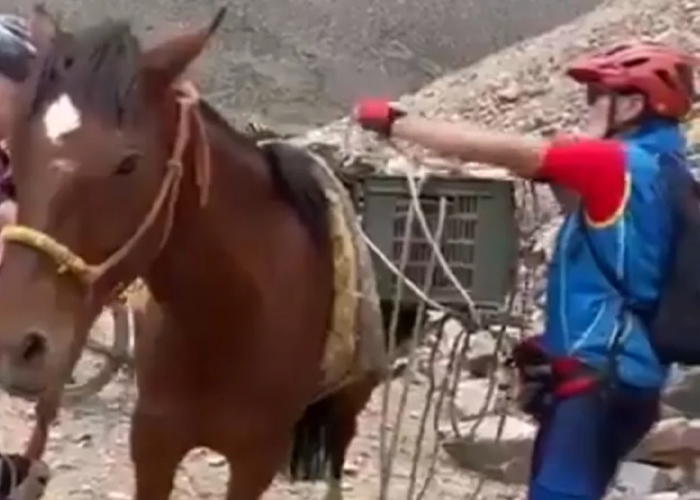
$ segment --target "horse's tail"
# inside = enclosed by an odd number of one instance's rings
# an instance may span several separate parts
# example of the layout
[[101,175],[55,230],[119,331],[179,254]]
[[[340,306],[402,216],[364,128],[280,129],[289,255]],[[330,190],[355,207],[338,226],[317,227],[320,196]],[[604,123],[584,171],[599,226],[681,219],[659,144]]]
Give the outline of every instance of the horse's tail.
[[289,478],[293,481],[316,481],[325,479],[329,476],[340,479],[347,448],[355,434],[357,416],[363,410],[380,379],[377,375],[369,373],[364,377],[356,380],[308,406],[295,427],[289,463]]
[[334,438],[337,432],[335,428],[337,424],[334,414],[338,395],[332,394],[313,403],[307,408],[295,427],[289,463],[289,473],[291,481],[315,481],[325,479],[330,471],[333,453]]

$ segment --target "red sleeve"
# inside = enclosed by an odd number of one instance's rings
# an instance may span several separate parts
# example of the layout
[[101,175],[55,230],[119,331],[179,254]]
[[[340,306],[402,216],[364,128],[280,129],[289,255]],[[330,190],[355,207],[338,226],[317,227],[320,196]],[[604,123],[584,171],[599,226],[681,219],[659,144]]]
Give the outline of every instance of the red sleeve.
[[615,217],[621,210],[626,202],[627,186],[626,160],[622,143],[612,140],[585,140],[578,141],[553,142],[545,152],[539,176],[544,180],[560,185],[573,191],[580,195],[587,214],[593,223],[604,223]]

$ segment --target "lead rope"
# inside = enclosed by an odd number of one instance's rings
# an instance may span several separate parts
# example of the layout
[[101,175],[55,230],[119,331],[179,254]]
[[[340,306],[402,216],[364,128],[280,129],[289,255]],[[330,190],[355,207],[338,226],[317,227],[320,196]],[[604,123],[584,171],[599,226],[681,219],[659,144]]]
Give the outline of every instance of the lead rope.
[[195,153],[195,180],[200,193],[200,206],[204,206],[208,202],[210,181],[210,152],[206,139],[205,126],[200,113],[194,108],[199,101],[199,96],[192,82],[184,82],[176,89],[180,94],[178,101],[180,105],[180,110],[175,142],[171,158],[167,161],[168,172],[158,196],[140,227],[127,243],[105,261],[96,268],[95,281],[108,270],[128,255],[148,229],[153,226],[163,204],[167,201],[165,225],[159,246],[159,251],[163,249],[172,231],[175,215],[175,206],[179,197],[182,176],[184,171],[183,160],[187,146],[192,138],[191,118],[194,122],[195,128],[199,140],[194,141]]

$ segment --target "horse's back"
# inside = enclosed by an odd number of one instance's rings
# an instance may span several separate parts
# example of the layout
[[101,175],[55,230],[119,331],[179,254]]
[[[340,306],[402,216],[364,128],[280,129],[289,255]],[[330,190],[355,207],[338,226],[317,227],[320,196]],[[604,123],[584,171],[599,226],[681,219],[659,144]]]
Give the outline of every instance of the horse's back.
[[[365,373],[374,375],[385,373],[389,365],[384,340],[384,334],[372,260],[362,234],[355,208],[350,195],[332,167],[321,157],[304,148],[285,141],[272,139],[258,143],[276,157],[289,172],[303,173],[312,177],[308,182],[319,185],[327,205],[325,218],[329,236],[333,244],[333,268],[335,275],[334,283],[336,292],[334,306],[339,315],[334,317],[332,332],[341,339],[336,342],[329,338],[331,350],[334,342],[341,351],[349,351],[348,342],[352,339],[354,358],[351,370],[354,374]],[[347,314],[355,315],[352,321]]]
[[291,144],[285,141],[270,140],[260,142],[259,146],[266,157],[272,178],[281,195],[296,211],[300,219],[310,233],[316,245],[327,245],[329,240],[329,207],[324,190],[315,173],[317,158],[305,149]]

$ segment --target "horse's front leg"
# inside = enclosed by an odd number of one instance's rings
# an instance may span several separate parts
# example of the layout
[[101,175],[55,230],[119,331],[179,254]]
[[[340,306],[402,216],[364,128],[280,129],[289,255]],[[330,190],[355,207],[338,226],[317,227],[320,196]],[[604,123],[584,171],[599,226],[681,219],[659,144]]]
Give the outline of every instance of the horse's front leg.
[[189,446],[182,438],[183,433],[166,419],[140,413],[137,408],[132,417],[130,439],[131,457],[135,471],[135,500],[168,500],[172,490],[177,467],[184,456],[189,450]]
[[255,500],[259,499],[272,482],[275,476],[286,457],[289,445],[289,434],[283,434],[278,437],[261,440],[256,443],[247,443],[245,447],[232,449],[225,453],[229,461],[231,473],[229,479],[226,500]]

